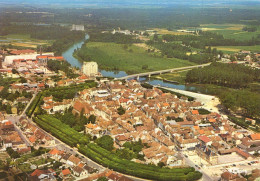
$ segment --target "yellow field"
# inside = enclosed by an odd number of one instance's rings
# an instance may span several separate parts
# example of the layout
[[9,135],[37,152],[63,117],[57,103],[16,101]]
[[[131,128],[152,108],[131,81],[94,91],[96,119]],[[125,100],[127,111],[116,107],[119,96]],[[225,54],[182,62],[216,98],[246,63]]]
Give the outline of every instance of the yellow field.
[[166,35],[164,34],[177,35],[193,35],[190,33],[180,32],[174,31],[170,31],[166,29],[163,29],[155,28],[152,30],[157,31],[157,34]]
[[202,24],[201,27],[203,28],[200,28],[204,31],[210,31],[225,30],[242,30],[244,26],[245,25],[239,24]]

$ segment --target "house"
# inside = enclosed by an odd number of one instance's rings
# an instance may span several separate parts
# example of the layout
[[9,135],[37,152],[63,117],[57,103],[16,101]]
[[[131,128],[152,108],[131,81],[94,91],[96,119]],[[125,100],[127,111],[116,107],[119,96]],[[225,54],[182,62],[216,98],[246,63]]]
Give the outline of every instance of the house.
[[199,136],[198,138],[202,144],[207,145],[207,146],[212,144],[212,143],[211,139],[206,136]]
[[64,151],[61,151],[55,148],[51,150],[50,150],[48,154],[48,156],[49,154],[51,158],[56,160],[60,160],[62,157],[62,153],[63,155]]
[[70,170],[68,168],[63,170],[62,170],[59,176],[63,178],[65,180],[69,178],[70,178],[71,174]]
[[50,169],[46,170],[42,170],[36,169],[32,174],[31,172],[30,179],[31,180],[44,180],[53,181],[57,179],[55,177],[56,173],[54,170]]
[[218,156],[216,152],[214,152],[214,150],[203,144],[198,144],[198,146],[197,144],[195,148],[197,155],[198,153],[198,156],[207,161],[209,164],[214,165],[218,163]]
[[253,141],[260,140],[260,133],[254,133],[256,134],[251,134],[250,137]]
[[221,181],[239,181],[237,180],[242,181],[246,181],[246,179],[245,178],[241,178],[238,174],[233,174],[227,171],[221,174]]
[[82,177],[83,176],[88,175],[88,171],[78,166],[77,166],[73,168],[73,174],[78,177]]
[[79,164],[81,160],[73,155],[71,155],[68,159],[66,163],[68,165],[72,167],[78,165]]
[[74,102],[72,113],[75,115],[76,114],[80,115],[81,111],[84,115],[85,116],[89,116],[89,115],[94,113],[94,110],[88,103],[78,100],[76,102],[75,100],[75,104]]

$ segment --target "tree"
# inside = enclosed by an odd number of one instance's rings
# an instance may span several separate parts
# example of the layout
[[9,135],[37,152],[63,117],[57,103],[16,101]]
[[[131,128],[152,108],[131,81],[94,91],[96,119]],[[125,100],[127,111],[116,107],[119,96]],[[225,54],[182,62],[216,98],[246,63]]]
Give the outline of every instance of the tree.
[[23,77],[21,77],[21,81],[20,79],[21,83],[27,83],[27,79]]
[[16,69],[12,69],[12,74],[18,74],[18,71]]
[[121,115],[125,114],[125,110],[120,104],[120,106],[117,110],[119,115]]
[[109,180],[105,177],[101,177],[96,180],[98,181],[107,181]]
[[162,168],[163,166],[164,168],[165,164],[164,162],[160,162],[159,161],[158,166]]
[[149,35],[149,33],[148,32],[144,32],[143,35],[148,37]]
[[90,115],[88,119],[88,121],[92,123],[93,124],[95,124],[96,120],[96,116],[92,115]]
[[95,142],[101,147],[109,151],[112,151],[114,147],[113,146],[114,143],[113,138],[109,137],[111,136],[106,135],[105,136],[101,136],[103,137],[97,139]]
[[158,41],[159,40],[158,35],[159,34],[154,34],[153,40],[156,41]]

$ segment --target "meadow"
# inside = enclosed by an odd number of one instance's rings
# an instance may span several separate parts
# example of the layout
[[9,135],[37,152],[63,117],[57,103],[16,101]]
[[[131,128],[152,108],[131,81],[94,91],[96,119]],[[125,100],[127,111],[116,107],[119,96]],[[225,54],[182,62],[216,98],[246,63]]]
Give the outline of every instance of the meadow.
[[145,48],[139,47],[135,45],[125,45],[112,43],[94,42],[88,42],[85,47],[82,48],[74,54],[76,57],[83,61],[96,61],[100,68],[108,70],[120,70],[125,71],[128,73],[132,73],[147,72],[157,70],[161,70],[165,69],[195,65],[195,64],[187,60],[183,60],[175,58],[165,58],[158,55],[158,53],[148,53]]
[[239,40],[242,41],[251,40],[253,36],[254,37],[257,37],[260,33],[260,29],[259,25],[257,31],[253,32],[249,32],[241,30],[247,25],[239,24],[202,24],[200,26],[203,31],[210,31],[221,34],[225,37],[223,38]]
[[260,45],[257,45],[253,46],[215,46],[211,48],[217,48],[217,50],[220,50],[224,52],[225,53],[231,53],[240,52],[242,50],[250,51],[255,52],[260,52]]

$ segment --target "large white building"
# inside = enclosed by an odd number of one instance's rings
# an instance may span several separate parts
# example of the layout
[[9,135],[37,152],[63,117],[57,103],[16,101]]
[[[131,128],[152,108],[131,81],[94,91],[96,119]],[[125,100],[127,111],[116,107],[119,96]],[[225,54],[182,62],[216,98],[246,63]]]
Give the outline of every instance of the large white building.
[[[36,60],[36,57],[40,55],[40,54],[35,53],[35,54],[19,55],[15,55],[5,56],[4,62],[6,63],[4,64],[12,64],[14,60],[22,59],[26,60],[30,59],[32,60]],[[54,56],[54,53],[44,53],[41,55],[47,55]]]
[[82,66],[82,70],[83,74],[84,74],[88,76],[96,76],[98,73],[98,64],[95,62],[84,62]]
[[84,25],[77,25],[73,24],[72,27],[72,29],[70,30],[75,31],[84,31],[85,29],[84,30]]

